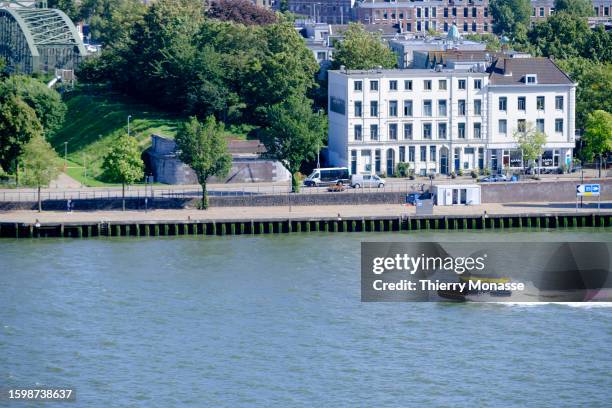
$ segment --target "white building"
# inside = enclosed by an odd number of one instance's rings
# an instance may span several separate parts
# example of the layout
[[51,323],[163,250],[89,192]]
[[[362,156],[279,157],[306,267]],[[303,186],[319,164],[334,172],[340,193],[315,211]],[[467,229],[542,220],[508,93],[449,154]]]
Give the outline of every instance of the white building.
[[[548,137],[543,165],[558,166],[570,158],[573,145],[575,86],[550,60],[541,58],[510,59],[498,57],[495,61],[473,60],[468,64],[456,60],[444,68],[422,69],[353,71],[329,71],[328,95],[329,99],[329,133],[328,152],[331,165],[350,167],[353,173],[394,174],[397,162],[406,162],[418,174],[440,173],[444,174],[488,167],[498,171],[506,164],[511,167],[521,164],[514,161],[516,145],[512,135],[514,130],[530,122],[544,129]],[[499,110],[499,97],[506,97],[506,111]],[[506,133],[500,133],[500,127],[506,120]],[[527,109],[519,109],[519,100],[524,101]],[[531,83],[531,75],[536,75],[536,83]]]

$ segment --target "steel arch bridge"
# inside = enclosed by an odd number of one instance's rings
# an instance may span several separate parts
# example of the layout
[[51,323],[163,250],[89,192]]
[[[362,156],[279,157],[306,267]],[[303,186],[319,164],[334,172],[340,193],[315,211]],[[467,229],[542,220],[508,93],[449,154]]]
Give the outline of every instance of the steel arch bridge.
[[57,68],[62,69],[74,69],[87,53],[82,41],[73,23],[62,11],[55,9],[44,9],[29,7],[14,8],[0,8],[0,56],[7,62],[7,69],[9,73],[23,73],[27,74],[52,71]]

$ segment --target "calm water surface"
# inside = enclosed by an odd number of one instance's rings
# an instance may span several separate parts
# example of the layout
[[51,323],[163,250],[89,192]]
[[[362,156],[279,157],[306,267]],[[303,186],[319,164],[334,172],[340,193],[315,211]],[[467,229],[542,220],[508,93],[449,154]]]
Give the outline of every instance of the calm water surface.
[[591,406],[609,406],[612,399],[612,307],[549,305],[528,306],[424,303],[376,304],[360,302],[359,250],[361,240],[525,241],[560,240],[612,240],[611,233],[576,230],[572,232],[502,232],[381,234],[315,234],[250,237],[59,240],[0,240],[0,385],[19,386],[39,384],[77,388],[77,407],[286,406]]

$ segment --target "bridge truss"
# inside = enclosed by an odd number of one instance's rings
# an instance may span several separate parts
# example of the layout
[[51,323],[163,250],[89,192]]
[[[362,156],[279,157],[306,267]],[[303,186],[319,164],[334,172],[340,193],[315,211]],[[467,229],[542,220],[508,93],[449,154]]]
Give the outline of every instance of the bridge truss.
[[5,60],[8,73],[22,73],[29,74],[37,72],[45,73],[57,69],[74,69],[86,54],[86,50],[76,28],[70,19],[62,11],[54,9],[27,7],[9,7],[0,8],[0,56]]

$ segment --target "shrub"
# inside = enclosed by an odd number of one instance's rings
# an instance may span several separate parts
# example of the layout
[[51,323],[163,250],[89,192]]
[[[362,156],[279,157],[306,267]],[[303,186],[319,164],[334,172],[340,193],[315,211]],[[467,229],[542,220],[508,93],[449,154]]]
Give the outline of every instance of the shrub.
[[476,179],[478,177],[478,173],[476,171],[472,170],[470,173],[471,177],[474,179]]
[[461,169],[459,169],[457,173],[457,176],[461,176],[459,177],[463,176],[463,170]]
[[410,168],[410,164],[408,163],[402,162],[398,162],[396,166],[396,173],[397,177],[407,177],[409,176]]

